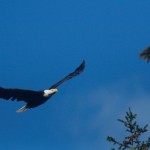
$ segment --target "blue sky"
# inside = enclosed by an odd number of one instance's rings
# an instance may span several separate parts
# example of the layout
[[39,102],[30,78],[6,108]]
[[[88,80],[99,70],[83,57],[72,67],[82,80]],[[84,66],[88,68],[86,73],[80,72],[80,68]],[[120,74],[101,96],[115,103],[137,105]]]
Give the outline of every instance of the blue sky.
[[150,44],[150,12],[149,8],[150,4],[150,0],[107,0],[103,1],[97,0],[67,0],[63,1],[59,0],[52,1],[46,0],[41,1],[37,0],[28,0],[24,1],[18,0],[0,0],[0,65],[1,75],[0,86],[5,87],[12,87],[28,89],[39,90],[47,88],[75,69],[85,58],[86,66],[84,73],[79,76],[63,84],[58,88],[59,92],[49,101],[45,104],[21,114],[14,112],[19,108],[23,106],[24,102],[15,102],[0,100],[0,116],[1,120],[0,127],[0,148],[3,150],[34,150],[48,149],[57,150],[98,150],[100,149],[107,150],[111,148],[111,144],[106,141],[106,136],[111,135],[120,138],[125,134],[122,128],[116,120],[118,118],[122,118],[129,107],[139,115],[139,122],[143,125],[150,122],[149,113],[150,98],[149,75],[150,77],[149,65],[139,58],[138,53]]

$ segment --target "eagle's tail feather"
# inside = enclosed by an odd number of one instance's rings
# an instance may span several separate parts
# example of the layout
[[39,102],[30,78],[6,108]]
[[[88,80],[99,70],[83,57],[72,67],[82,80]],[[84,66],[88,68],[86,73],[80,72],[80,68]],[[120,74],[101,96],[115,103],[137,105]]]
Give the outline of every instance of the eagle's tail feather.
[[15,112],[20,112],[18,113],[26,111],[28,108],[28,106],[26,105],[22,107]]

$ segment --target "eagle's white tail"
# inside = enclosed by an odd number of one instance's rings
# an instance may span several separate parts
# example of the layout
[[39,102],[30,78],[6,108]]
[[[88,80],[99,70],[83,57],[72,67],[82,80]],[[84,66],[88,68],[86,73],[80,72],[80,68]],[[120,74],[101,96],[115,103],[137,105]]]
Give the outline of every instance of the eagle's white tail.
[[22,107],[15,112],[20,112],[18,113],[26,111],[28,109],[27,105],[26,105]]

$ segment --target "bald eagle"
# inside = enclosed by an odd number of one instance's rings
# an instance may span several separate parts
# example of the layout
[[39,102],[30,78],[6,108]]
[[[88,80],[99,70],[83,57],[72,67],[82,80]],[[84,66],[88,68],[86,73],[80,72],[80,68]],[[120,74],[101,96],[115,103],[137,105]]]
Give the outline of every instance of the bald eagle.
[[140,53],[140,57],[142,58],[147,62],[149,62],[150,60],[150,46],[145,49]]
[[57,92],[58,92],[57,87],[64,82],[78,75],[84,70],[85,66],[85,61],[84,59],[80,66],[75,69],[75,71],[69,74],[61,80],[47,89],[38,91],[28,90],[22,89],[10,88],[6,88],[0,87],[0,98],[2,98],[6,100],[10,100],[15,101],[13,100],[22,101],[26,102],[26,105],[16,111],[19,112],[23,112],[27,110],[28,109],[36,107],[44,103],[50,98]]

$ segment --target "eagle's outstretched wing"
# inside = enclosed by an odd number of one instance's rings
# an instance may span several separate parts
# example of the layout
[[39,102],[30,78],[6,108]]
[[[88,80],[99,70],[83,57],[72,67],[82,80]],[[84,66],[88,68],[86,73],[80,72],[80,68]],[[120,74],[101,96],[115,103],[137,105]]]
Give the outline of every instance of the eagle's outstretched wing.
[[20,101],[24,101],[28,103],[36,94],[37,96],[39,92],[34,91],[30,90],[17,89],[9,88],[4,88],[0,87],[0,98],[2,98],[6,100],[10,100],[9,99],[13,101],[15,100]]
[[83,60],[82,64],[78,67],[76,68],[74,72],[71,73],[55,84],[50,87],[50,89],[58,87],[59,85],[68,80],[78,75],[84,70],[85,66],[85,60]]
[[147,62],[149,62],[150,60],[150,46],[145,49],[140,53],[140,57],[142,58]]

